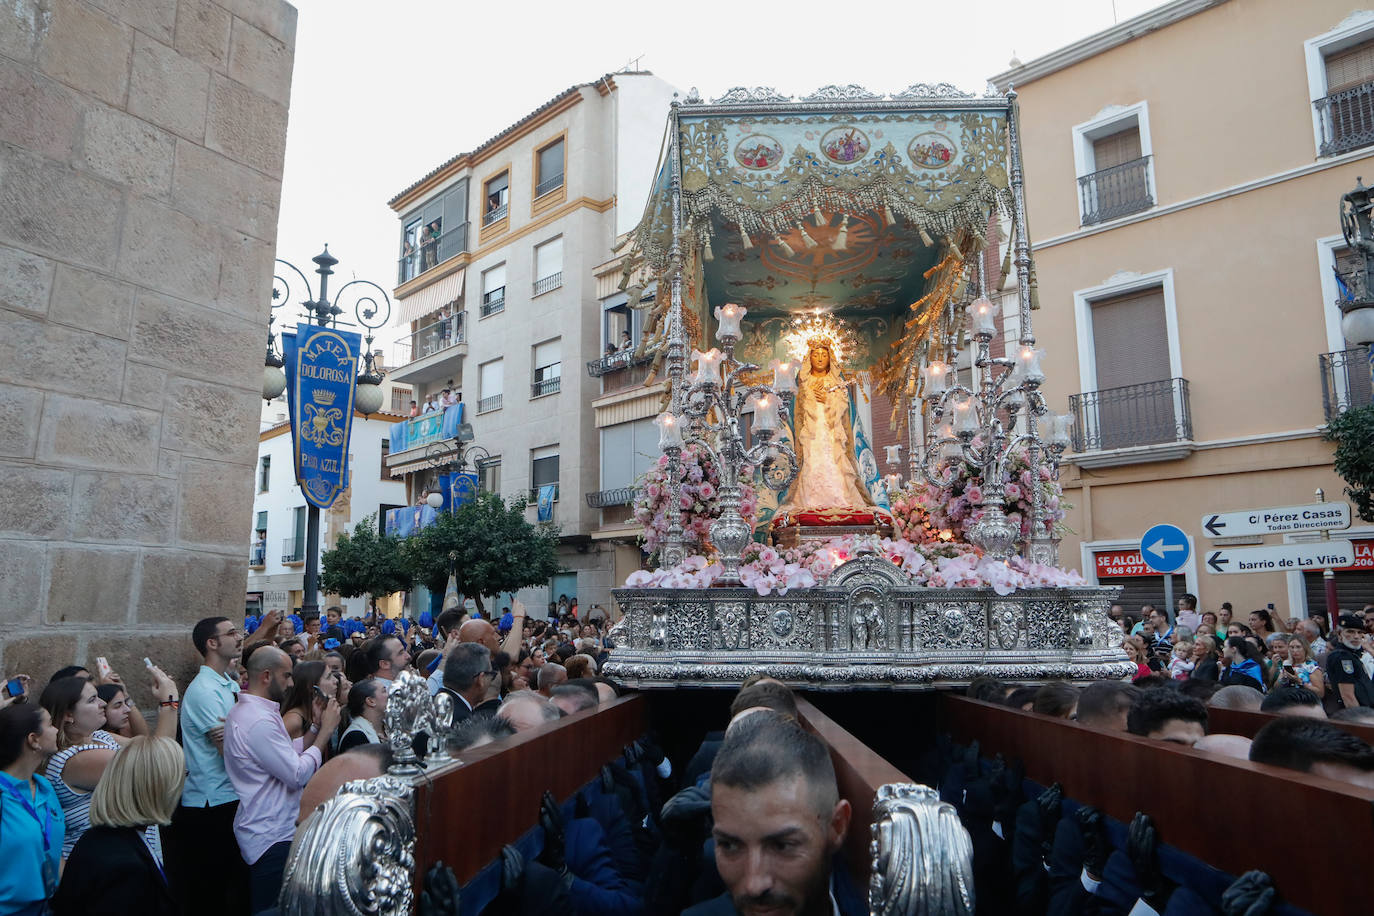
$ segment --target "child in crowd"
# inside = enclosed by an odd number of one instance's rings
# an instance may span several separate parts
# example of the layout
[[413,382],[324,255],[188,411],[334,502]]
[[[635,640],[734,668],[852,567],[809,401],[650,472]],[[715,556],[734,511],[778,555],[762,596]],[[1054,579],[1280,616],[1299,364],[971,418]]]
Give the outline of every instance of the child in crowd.
[[1169,664],[1169,671],[1171,678],[1182,681],[1188,679],[1195,666],[1192,656],[1194,646],[1191,640],[1179,639],[1173,648],[1172,658]]

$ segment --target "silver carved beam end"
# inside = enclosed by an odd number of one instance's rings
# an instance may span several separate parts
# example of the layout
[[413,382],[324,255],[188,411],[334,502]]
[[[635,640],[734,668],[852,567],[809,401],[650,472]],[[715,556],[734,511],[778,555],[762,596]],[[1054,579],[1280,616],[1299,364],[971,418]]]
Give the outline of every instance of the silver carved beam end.
[[880,786],[876,794],[871,825],[871,864],[869,902],[871,916],[971,916],[975,913],[971,839],[952,805],[941,801],[936,791],[923,785],[900,783]]

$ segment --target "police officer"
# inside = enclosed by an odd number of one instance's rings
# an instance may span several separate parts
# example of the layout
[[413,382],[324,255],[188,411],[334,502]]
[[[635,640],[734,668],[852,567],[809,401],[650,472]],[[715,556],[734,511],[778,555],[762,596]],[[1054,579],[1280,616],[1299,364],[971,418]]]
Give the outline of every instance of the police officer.
[[1335,690],[1341,706],[1346,708],[1358,706],[1374,707],[1374,656],[1370,650],[1370,639],[1359,617],[1353,614],[1342,614],[1339,618],[1338,641],[1328,654],[1326,665],[1328,681]]

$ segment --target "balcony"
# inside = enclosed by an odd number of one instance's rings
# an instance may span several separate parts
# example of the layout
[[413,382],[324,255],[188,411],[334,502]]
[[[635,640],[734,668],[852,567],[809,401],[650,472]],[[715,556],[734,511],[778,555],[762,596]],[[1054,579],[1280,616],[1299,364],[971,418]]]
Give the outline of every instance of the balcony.
[[505,287],[500,288],[484,293],[480,309],[481,318],[485,318],[503,311],[505,303]]
[[1093,225],[1150,209],[1154,204],[1151,194],[1149,177],[1150,155],[1103,169],[1079,178],[1081,221],[1084,226]]
[[508,204],[504,202],[496,206],[489,208],[483,215],[483,226],[488,226],[506,217],[508,213]]
[[1322,395],[1325,418],[1328,423],[1344,412],[1353,408],[1367,406],[1373,400],[1368,348],[1356,348],[1319,355],[1318,359],[1322,380]]
[[[528,495],[528,505],[531,507],[536,507],[538,502],[540,486],[534,486],[529,488]],[[559,499],[560,490],[558,485],[554,483],[554,493],[553,502],[557,503]]]
[[533,286],[533,296],[536,297],[545,293],[561,287],[564,284],[561,271],[534,281]]
[[397,341],[395,348],[396,361],[398,368],[413,362],[442,352],[456,346],[466,343],[466,312],[464,311],[443,320],[437,321],[417,329],[412,334]]
[[1345,152],[1374,144],[1374,82],[1368,82],[1335,92],[1313,102],[1320,124],[1322,140],[1319,149],[1319,156],[1324,157],[1337,155]]
[[482,414],[501,409],[503,402],[503,394],[497,394],[488,397],[479,399],[477,407],[477,413]]
[[469,223],[464,222],[454,228],[440,234],[437,239],[429,240],[421,239],[418,245],[410,245],[398,261],[398,286],[456,255],[468,250],[468,235]]
[[536,186],[535,193],[536,199],[559,188],[564,184],[564,175],[560,173],[543,180]]
[[633,503],[636,493],[636,487],[620,487],[586,494],[586,501],[589,508],[598,509],[627,505]]
[[1069,401],[1074,424],[1073,437],[1074,454],[1068,458],[1074,463],[1089,468],[1182,459],[1194,450],[1187,379],[1177,378],[1071,395]]
[[260,569],[265,567],[266,544],[262,541],[258,541],[250,544],[249,553],[249,567],[252,568]]
[[284,539],[282,547],[282,563],[289,565],[304,564],[305,537],[298,538],[293,537]]
[[531,386],[531,398],[536,398],[557,393],[561,390],[561,376],[555,376],[533,382]]

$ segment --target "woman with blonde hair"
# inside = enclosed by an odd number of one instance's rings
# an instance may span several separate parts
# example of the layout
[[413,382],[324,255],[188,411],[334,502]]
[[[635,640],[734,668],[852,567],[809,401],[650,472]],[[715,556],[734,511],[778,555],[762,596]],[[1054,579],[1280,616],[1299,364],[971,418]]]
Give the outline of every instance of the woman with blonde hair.
[[1305,687],[1313,691],[1320,698],[1324,698],[1327,691],[1327,685],[1324,672],[1312,657],[1310,646],[1303,638],[1297,635],[1289,636],[1289,656],[1279,667],[1279,679],[1284,682]]
[[115,755],[91,796],[90,825],[69,856],[58,890],[51,902],[51,916],[114,916],[133,912],[143,916],[178,916],[181,912],[170,892],[161,864],[155,858],[142,837],[148,829],[171,823],[185,780],[185,762],[182,750],[172,738],[139,735]]

